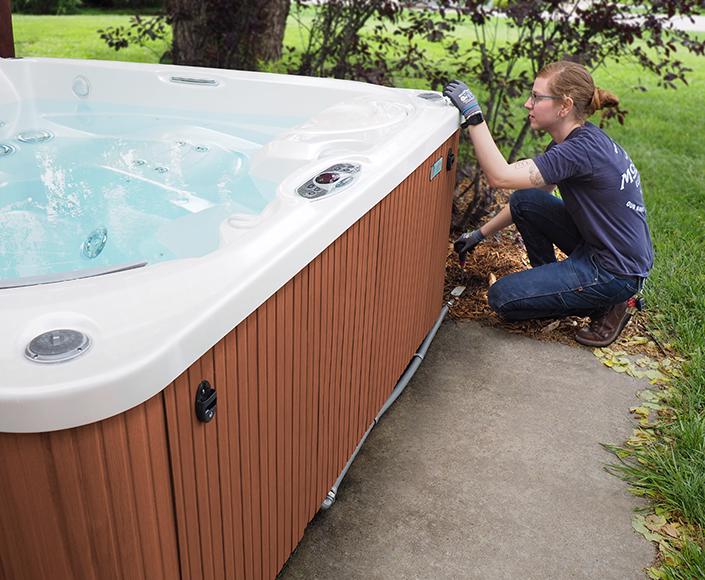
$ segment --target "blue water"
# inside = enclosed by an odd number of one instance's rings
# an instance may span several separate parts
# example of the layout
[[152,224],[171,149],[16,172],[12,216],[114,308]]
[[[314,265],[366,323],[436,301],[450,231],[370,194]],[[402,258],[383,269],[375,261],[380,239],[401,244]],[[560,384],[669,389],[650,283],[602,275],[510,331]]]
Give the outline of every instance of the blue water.
[[0,109],[0,280],[49,275],[84,269],[108,267],[144,261],[151,263],[206,254],[217,248],[219,223],[234,212],[257,214],[273,199],[276,184],[249,175],[249,160],[252,154],[283,130],[299,123],[301,119],[254,118],[243,114],[224,115],[143,107],[139,108],[43,101],[24,103],[21,121],[4,118]]

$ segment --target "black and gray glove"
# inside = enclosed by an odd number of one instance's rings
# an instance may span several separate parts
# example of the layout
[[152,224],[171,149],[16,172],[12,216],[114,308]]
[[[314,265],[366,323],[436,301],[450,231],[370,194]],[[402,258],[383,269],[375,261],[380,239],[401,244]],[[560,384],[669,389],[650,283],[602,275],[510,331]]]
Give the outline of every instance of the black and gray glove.
[[443,95],[449,98],[453,105],[459,109],[464,121],[464,125],[468,123],[471,117],[482,113],[477,99],[470,90],[467,85],[462,82],[457,80],[453,80],[444,87]]
[[486,238],[481,232],[479,228],[470,232],[463,233],[454,243],[454,250],[457,252],[460,265],[464,266],[467,254],[473,251],[478,244]]

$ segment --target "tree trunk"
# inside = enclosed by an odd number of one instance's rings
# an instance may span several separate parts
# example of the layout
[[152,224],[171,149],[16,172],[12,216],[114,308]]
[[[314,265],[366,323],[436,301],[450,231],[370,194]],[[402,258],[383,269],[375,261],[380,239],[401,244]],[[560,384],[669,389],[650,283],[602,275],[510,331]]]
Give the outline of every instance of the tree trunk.
[[167,8],[173,31],[172,57],[175,64],[251,70],[257,70],[260,61],[279,58],[290,4],[289,0],[167,0]]
[[13,33],[11,14],[11,0],[0,0],[0,57],[4,58],[13,57],[15,56]]
[[258,46],[259,50],[259,58],[263,60],[268,61],[279,59],[282,55],[282,46],[287,19],[290,8],[290,0],[268,0],[261,3],[261,11],[262,15],[261,19],[263,31],[267,33],[262,35]]

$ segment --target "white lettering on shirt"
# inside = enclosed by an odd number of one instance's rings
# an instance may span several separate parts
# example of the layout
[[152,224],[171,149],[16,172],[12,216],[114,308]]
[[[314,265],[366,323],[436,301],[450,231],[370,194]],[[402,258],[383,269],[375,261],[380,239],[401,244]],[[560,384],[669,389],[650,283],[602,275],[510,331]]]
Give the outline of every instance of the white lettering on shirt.
[[625,205],[630,209],[642,214],[646,212],[644,206],[638,205],[630,201],[627,201]]
[[638,171],[633,163],[631,163],[625,172],[621,175],[621,184],[620,191],[624,189],[626,184],[631,184],[629,183],[635,182],[637,188],[640,188],[640,175]]

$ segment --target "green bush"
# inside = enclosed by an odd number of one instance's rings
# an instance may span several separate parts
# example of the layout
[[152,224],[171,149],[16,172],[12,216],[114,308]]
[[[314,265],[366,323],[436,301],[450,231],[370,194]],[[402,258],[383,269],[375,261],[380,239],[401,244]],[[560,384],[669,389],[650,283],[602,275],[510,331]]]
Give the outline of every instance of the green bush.
[[19,13],[48,14],[67,14],[76,13],[78,9],[82,4],[81,0],[15,0],[13,3],[13,11]]

